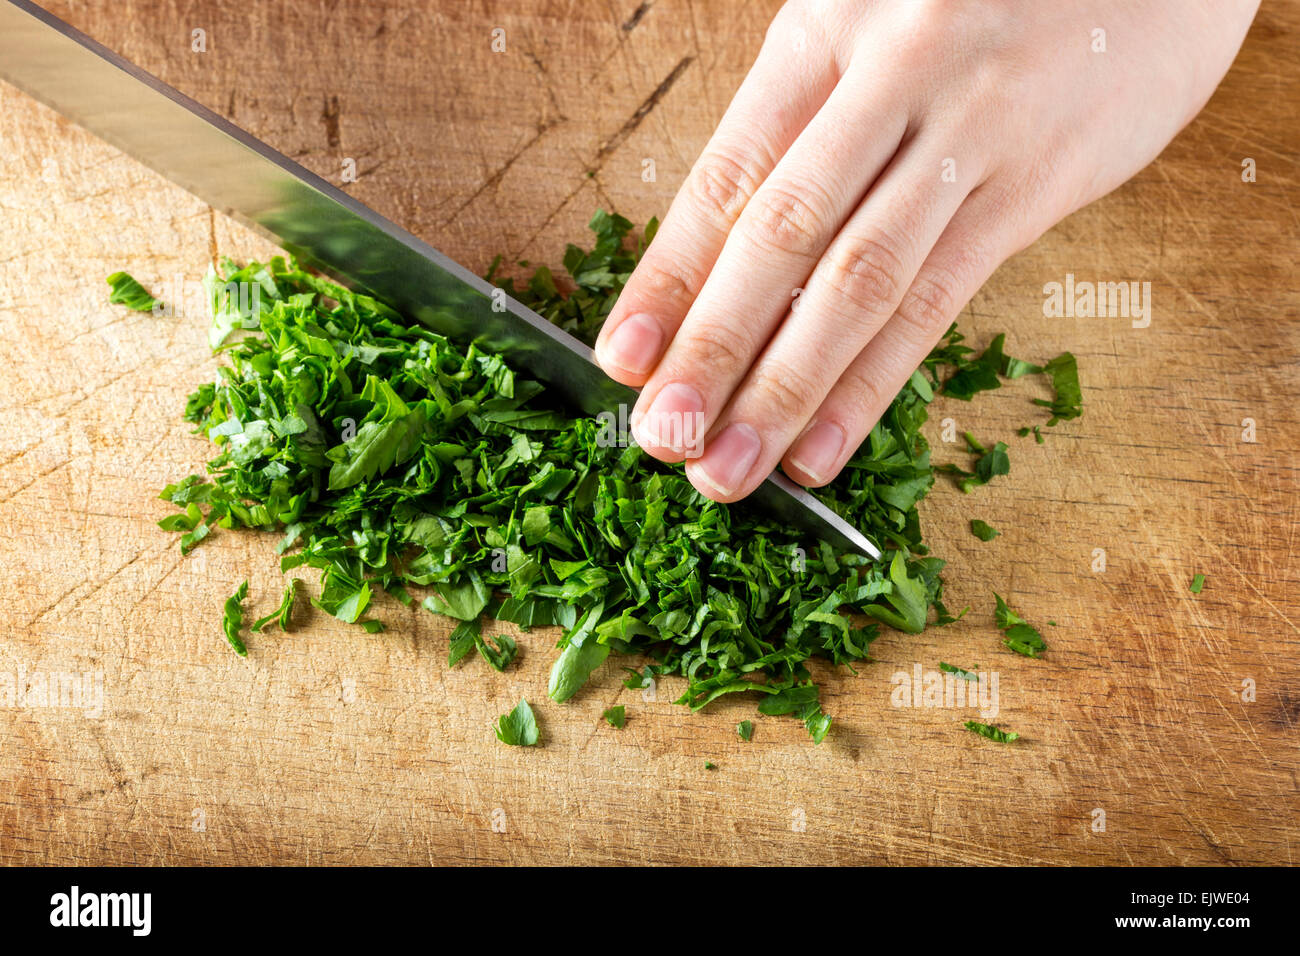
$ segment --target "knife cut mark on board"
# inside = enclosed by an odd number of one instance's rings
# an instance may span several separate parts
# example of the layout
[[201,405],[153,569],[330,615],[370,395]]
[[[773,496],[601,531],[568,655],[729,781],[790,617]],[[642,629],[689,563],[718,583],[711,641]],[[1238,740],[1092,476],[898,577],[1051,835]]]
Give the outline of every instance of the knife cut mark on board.
[[694,56],[689,55],[682,58],[659,85],[640,105],[617,132],[604,143],[597,152],[589,173],[598,172],[605,159],[627,139],[659,104],[694,60]]
[[324,125],[327,145],[332,149],[338,149],[341,143],[340,124],[341,109],[338,95],[334,94],[325,98],[320,119]]
[[640,22],[653,5],[654,0],[643,0],[626,21],[620,26],[623,32],[631,32]]
[[579,184],[562,199],[518,250],[511,254],[511,258],[518,259],[554,219],[582,190],[592,180],[600,173],[606,160],[639,126],[664,98],[695,59],[689,55],[682,58],[650,95],[645,99],[617,131],[603,143],[594,156]]
[[515,163],[550,130],[566,121],[566,117],[561,116],[538,126],[535,134],[521,146],[467,198],[453,210],[447,218],[443,220],[442,225],[448,226],[483,193],[496,187]]

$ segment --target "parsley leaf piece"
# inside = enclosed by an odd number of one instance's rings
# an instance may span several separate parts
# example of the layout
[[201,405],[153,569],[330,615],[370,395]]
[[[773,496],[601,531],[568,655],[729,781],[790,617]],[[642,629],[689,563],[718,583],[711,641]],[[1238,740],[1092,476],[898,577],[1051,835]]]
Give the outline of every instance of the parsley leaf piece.
[[1051,417],[1048,422],[1048,426],[1055,426],[1059,421],[1077,419],[1082,413],[1082,394],[1078,376],[1077,361],[1073,353],[1065,352],[1048,362],[1043,371],[1050,377],[1055,394],[1053,400],[1033,399],[1034,404],[1050,409]]
[[603,714],[604,719],[613,727],[621,729],[625,724],[626,718],[624,705],[616,705],[605,710]]
[[860,607],[863,612],[899,630],[911,633],[919,633],[923,630],[930,602],[928,591],[923,579],[912,577],[901,552],[896,551],[890,563],[888,575],[892,588],[884,597],[890,607],[874,603]]
[[242,657],[247,657],[247,649],[239,634],[243,624],[243,610],[242,603],[247,595],[249,581],[245,580],[225,602],[222,625],[227,640],[236,653]]
[[1205,575],[1197,572],[1194,576],[1189,586],[1189,591],[1194,594],[1200,594],[1205,582]]
[[629,677],[623,680],[623,686],[632,689],[644,689],[653,685],[653,671],[648,665],[640,672],[633,668],[624,667],[623,669],[629,673]]
[[752,738],[754,726],[752,721],[748,720],[742,720],[737,725],[737,732],[740,739],[749,742]]
[[911,388],[915,391],[922,401],[927,402],[933,401],[934,393],[933,389],[927,378],[926,378],[922,369],[919,368],[913,372],[909,382]]
[[580,644],[571,642],[565,647],[553,665],[548,686],[548,695],[558,703],[571,698],[585,682],[593,671],[605,661],[612,649],[607,645],[598,643],[594,638]]
[[1010,649],[1025,656],[1038,659],[1041,651],[1045,649],[1046,645],[1038,631],[1031,626],[1026,624],[1013,626],[1005,631],[1004,644]]
[[193,528],[192,530],[182,535],[180,542],[180,549],[183,556],[188,554],[197,544],[206,538],[210,534],[211,528],[209,524],[203,523]]
[[772,693],[759,704],[759,712],[768,715],[792,714],[803,722],[815,744],[820,744],[828,733],[833,720],[822,712],[819,701],[819,689],[817,685],[808,682],[787,687]]
[[155,310],[155,306],[161,307],[161,302],[154,297],[134,278],[126,272],[118,271],[107,277],[107,282],[111,288],[109,302],[115,304],[123,304],[136,311],[146,312]]
[[287,631],[290,618],[294,604],[297,587],[301,580],[297,578],[291,578],[283,594],[281,603],[278,608],[251,625],[250,630],[254,632],[261,632],[263,628],[273,620],[277,621],[281,631]]
[[513,638],[505,634],[498,634],[495,639],[497,647],[494,649],[487,639],[480,636],[475,639],[479,653],[495,671],[503,672],[514,659],[517,653],[517,645]]
[[965,401],[970,401],[977,392],[1001,388],[999,377],[1015,379],[1027,374],[1043,372],[1043,367],[1004,354],[1005,334],[997,334],[986,349],[977,359],[971,360],[960,357],[953,363],[958,370],[943,384],[943,394]]
[[968,730],[986,738],[1001,743],[1009,743],[1019,739],[1020,735],[1015,732],[1004,731],[994,726],[972,720],[966,722],[964,726]]
[[478,643],[481,625],[478,619],[467,621],[461,621],[452,632],[450,636],[448,663],[449,668],[454,666],[470,652]]
[[158,527],[166,531],[191,531],[202,521],[202,514],[197,504],[190,502],[183,512],[165,517],[157,522]]
[[1038,658],[1047,647],[1046,643],[1039,632],[1013,611],[1000,596],[995,593],[996,605],[994,614],[997,626],[1004,631],[1004,645],[1016,652],[1032,658]]
[[536,746],[539,741],[539,732],[534,713],[526,699],[521,698],[519,704],[509,713],[500,716],[495,727],[496,736],[503,743],[513,746]]
[[423,603],[428,610],[463,621],[477,619],[489,602],[490,594],[484,581],[474,570],[468,570],[462,583],[455,585],[445,584],[440,586],[439,593],[431,594]]
[[979,359],[962,363],[956,372],[943,383],[942,394],[964,401],[970,401],[974,395],[982,391],[999,389],[1001,385],[998,375],[998,363],[988,350]]
[[711,761],[706,760],[703,767],[707,770],[714,770],[718,769],[717,765]]
[[973,535],[985,542],[991,541],[995,537],[999,536],[1000,532],[985,522],[979,519],[971,519],[970,524],[970,529]]
[[934,470],[953,475],[960,490],[964,493],[969,493],[975,487],[985,485],[995,477],[1008,474],[1010,470],[1008,447],[1004,442],[998,441],[992,449],[988,449],[970,434],[966,433],[967,445],[972,454],[979,455],[975,463],[975,471],[967,471],[955,465],[949,464],[936,467]]
[[966,670],[944,662],[939,662],[939,669],[946,673],[950,673],[961,679],[972,682],[978,682],[979,678],[977,673],[973,670]]
[[312,598],[312,604],[347,623],[359,623],[361,616],[370,604],[372,593],[368,583],[359,582],[346,572],[330,567],[324,576],[320,598]]
[[968,479],[963,486],[963,491],[967,491],[970,484],[985,484],[994,477],[1008,474],[1010,470],[1009,458],[1007,454],[1008,446],[1000,441],[995,444],[994,448],[980,457],[976,464],[976,476],[978,481],[973,482]]
[[1008,628],[1012,626],[1025,623],[1025,621],[1009,608],[1007,604],[1001,596],[994,592],[996,602],[995,611],[995,621],[998,627],[1004,629]]

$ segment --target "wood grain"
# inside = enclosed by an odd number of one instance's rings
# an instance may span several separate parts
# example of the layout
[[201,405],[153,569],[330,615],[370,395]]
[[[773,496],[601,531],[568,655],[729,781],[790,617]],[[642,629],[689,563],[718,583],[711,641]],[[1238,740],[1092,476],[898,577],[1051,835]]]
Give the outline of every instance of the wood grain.
[[[1013,430],[1038,418],[1031,381],[965,403],[937,403],[928,431],[939,462],[965,458],[940,438],[941,421],[1012,442],[1013,474],[968,497],[942,482],[922,507],[934,553],[948,559],[949,605],[973,607],[962,623],[916,637],[886,632],[857,676],[819,667],[836,730],[817,748],[794,721],[761,718],[748,745],[733,730],[753,706],[729,701],[696,716],[670,702],[681,689],[670,681],[651,702],[622,687],[613,661],[568,705],[544,699],[555,634],[522,634],[520,665],[499,675],[476,661],[446,669],[446,627],[427,613],[381,604],[388,631],[371,637],[312,611],[294,634],[253,636],[247,662],[229,653],[219,633],[221,601],[247,576],[258,613],[277,602],[281,584],[271,539],[220,533],[186,560],[154,522],[168,512],[158,487],[201,467],[212,449],[179,419],[186,393],[215,373],[200,315],[165,320],[108,306],[103,276],[122,267],[156,288],[178,276],[195,283],[214,254],[267,255],[266,243],[8,86],[0,85],[0,347],[0,587],[9,599],[0,629],[0,861],[15,863],[463,862],[1294,863],[1300,822],[1300,589],[1296,453],[1300,443],[1297,133],[1300,128],[1300,3],[1266,3],[1231,73],[1202,115],[1133,182],[1071,217],[1000,269],[960,318],[977,343],[1008,329],[1013,354],[1042,359],[1068,347],[1080,357],[1087,413],[1036,445]],[[406,0],[224,4],[210,0],[58,1],[52,10],[336,183],[346,158],[358,163],[352,194],[479,271],[498,253],[555,264],[599,204],[641,221],[665,209],[753,58],[775,3],[674,2],[420,4]],[[1025,738],[1002,747],[963,731],[970,710],[892,707],[891,675],[942,660],[999,671],[999,723]],[[1124,319],[1044,319],[1041,287],[1069,272],[1083,279],[1151,281],[1155,318],[1140,330]],[[2,692],[64,673],[100,675],[103,707],[36,706]],[[991,620],[993,589],[1045,631],[1052,648],[1041,662],[1006,653]],[[498,745],[488,725],[524,694],[536,704],[546,746],[527,752]],[[968,519],[983,517],[1004,533],[987,545],[968,534]],[[600,720],[610,704],[626,703],[629,723],[618,732]],[[1241,182],[1244,157],[1257,160],[1258,182]],[[191,52],[193,29],[206,29],[208,52]],[[1186,590],[1195,571],[1208,575],[1199,597]],[[506,52],[490,50],[495,27],[505,28]],[[1257,442],[1242,441],[1245,418],[1256,422]],[[656,181],[641,180],[644,158],[655,160]]]

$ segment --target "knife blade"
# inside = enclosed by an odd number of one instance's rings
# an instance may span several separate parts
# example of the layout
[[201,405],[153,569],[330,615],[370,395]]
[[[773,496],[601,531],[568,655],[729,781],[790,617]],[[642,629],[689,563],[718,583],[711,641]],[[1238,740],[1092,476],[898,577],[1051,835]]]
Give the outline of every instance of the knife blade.
[[[554,388],[586,414],[611,413],[623,421],[636,399],[636,391],[607,377],[596,363],[591,349],[440,252],[230,122],[121,57],[28,0],[0,1],[0,77],[220,210],[267,236],[302,261],[382,300],[435,331],[462,342],[476,341]],[[779,472],[772,473],[748,499],[768,515],[842,548],[879,559],[881,552],[866,536]]]

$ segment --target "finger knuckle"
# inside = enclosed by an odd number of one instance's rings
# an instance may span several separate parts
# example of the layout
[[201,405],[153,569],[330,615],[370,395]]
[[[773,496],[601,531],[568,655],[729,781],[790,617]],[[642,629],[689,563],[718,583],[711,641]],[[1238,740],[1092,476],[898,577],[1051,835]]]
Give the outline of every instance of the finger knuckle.
[[930,336],[937,327],[945,328],[952,322],[961,306],[956,290],[957,284],[953,277],[936,271],[918,277],[906,294],[897,312],[897,317],[912,330],[911,340]]
[[817,402],[819,389],[813,379],[785,364],[763,363],[753,371],[751,385],[760,402],[776,422],[790,423],[800,421]]
[[690,180],[690,194],[693,206],[713,225],[723,231],[728,231],[757,189],[761,179],[748,162],[738,160],[722,152],[713,152],[702,158]]
[[876,240],[856,239],[843,245],[833,256],[829,264],[828,280],[840,296],[856,309],[874,315],[890,309],[901,298],[903,269],[901,259],[886,242]]
[[780,251],[796,253],[809,258],[819,250],[824,230],[824,218],[817,210],[817,201],[806,199],[786,188],[768,185],[756,195],[747,216],[749,236],[766,252]]
[[894,397],[892,394],[886,395],[878,377],[868,375],[856,370],[850,370],[845,377],[847,403],[852,411],[850,416],[860,423],[864,431],[869,429],[882,414]]
[[749,345],[733,331],[709,324],[702,326],[691,331],[686,343],[687,361],[691,365],[708,369],[743,369],[749,365]]
[[679,314],[684,314],[698,295],[704,281],[697,269],[683,263],[654,261],[642,263],[646,268],[637,276],[641,292],[657,302],[665,304]]

